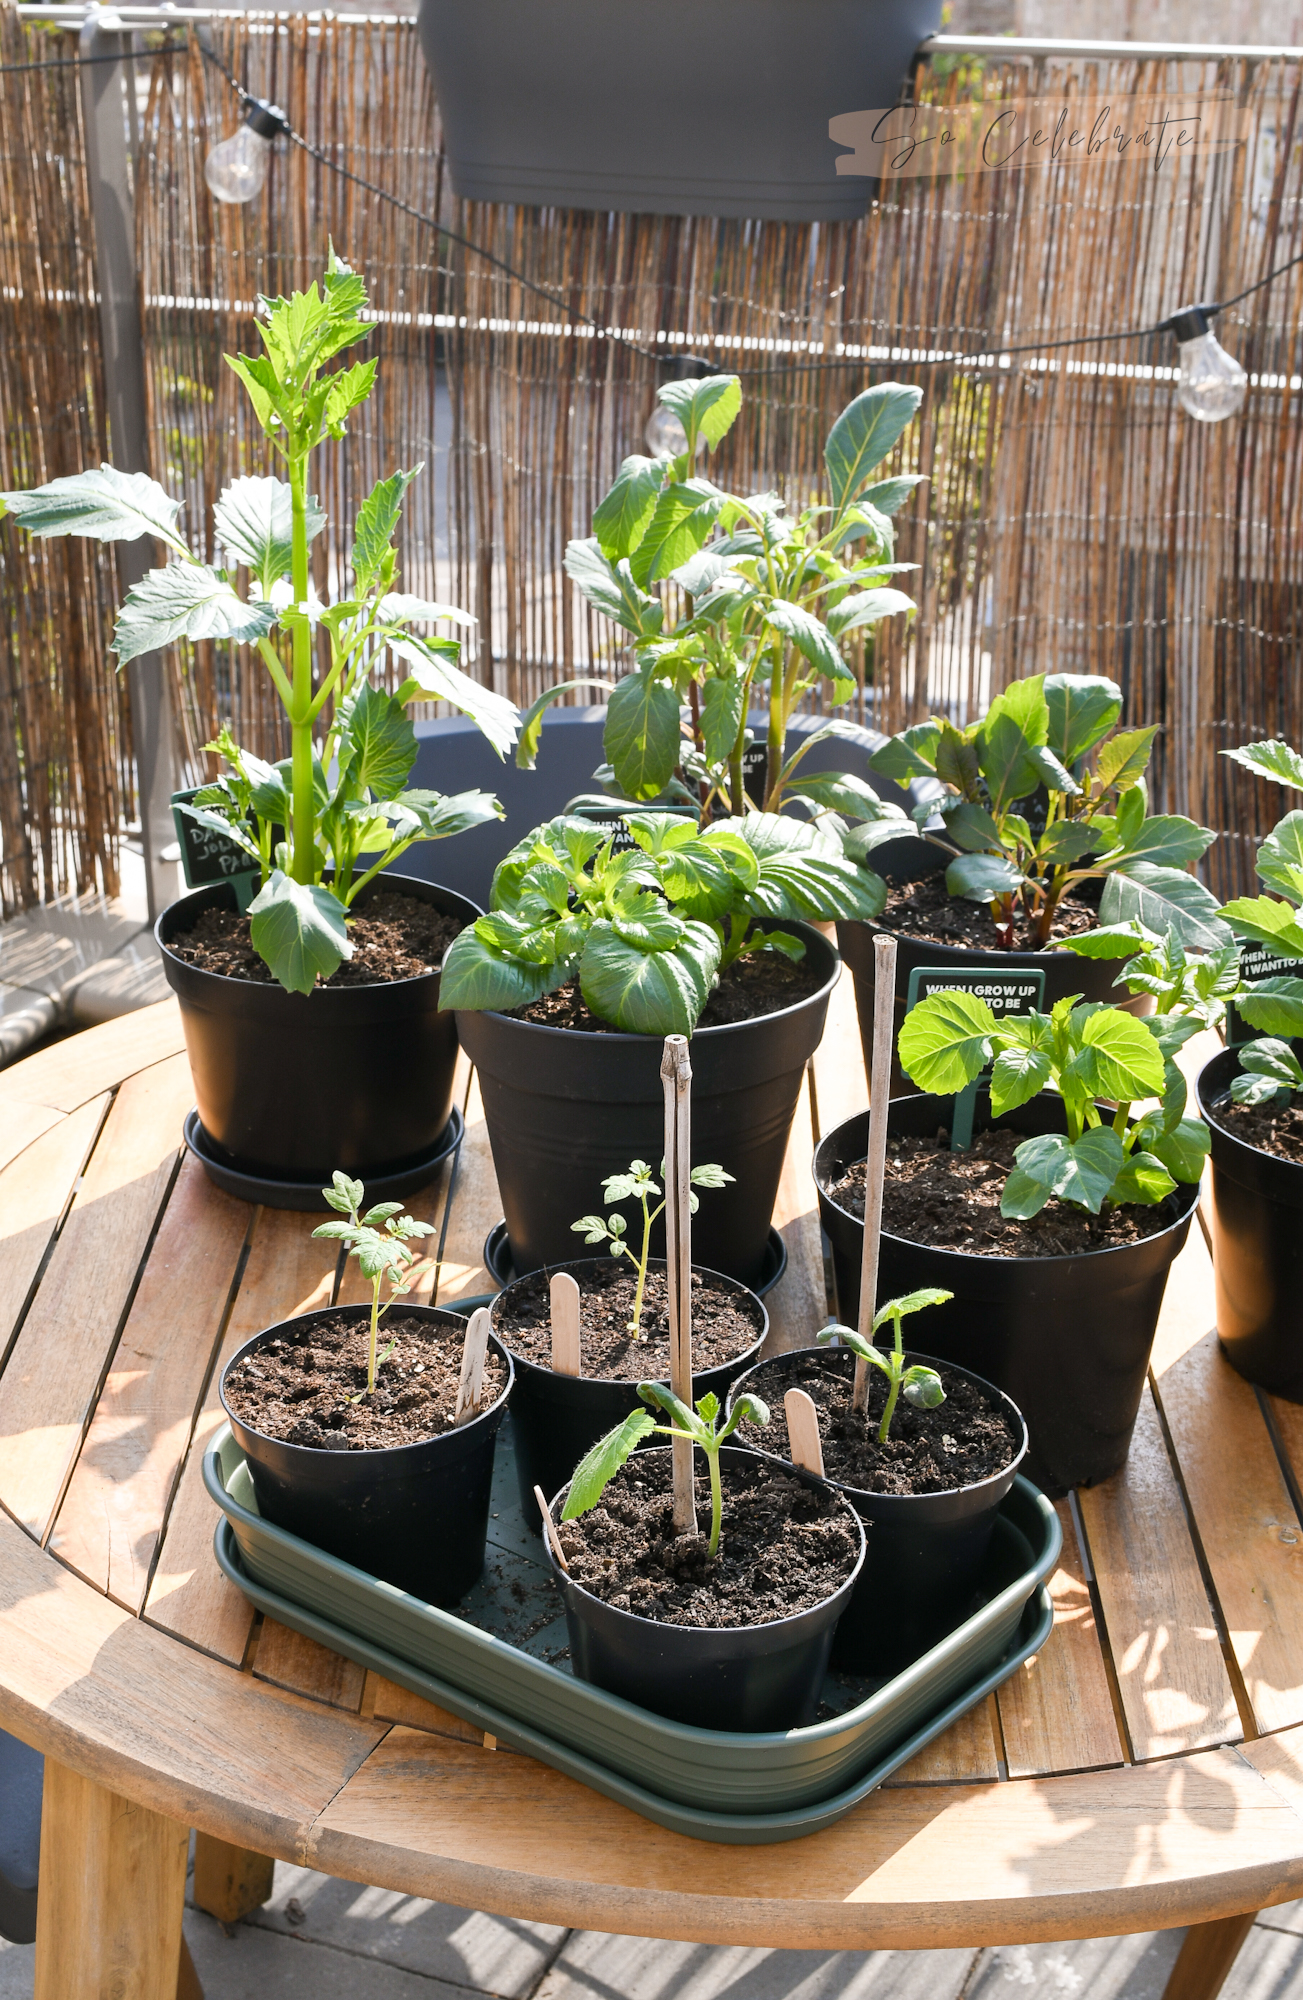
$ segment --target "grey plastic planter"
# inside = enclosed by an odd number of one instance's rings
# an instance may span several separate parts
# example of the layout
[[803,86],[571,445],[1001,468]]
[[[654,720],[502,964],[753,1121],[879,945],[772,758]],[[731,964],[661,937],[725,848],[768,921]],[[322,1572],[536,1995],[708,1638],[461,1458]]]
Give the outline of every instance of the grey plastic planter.
[[453,187],[462,198],[625,212],[813,221],[855,218],[864,213],[877,184],[863,177],[839,177],[828,122],[839,114],[895,104],[917,46],[940,24],[941,0],[544,0],[422,0],[419,30],[438,96]]

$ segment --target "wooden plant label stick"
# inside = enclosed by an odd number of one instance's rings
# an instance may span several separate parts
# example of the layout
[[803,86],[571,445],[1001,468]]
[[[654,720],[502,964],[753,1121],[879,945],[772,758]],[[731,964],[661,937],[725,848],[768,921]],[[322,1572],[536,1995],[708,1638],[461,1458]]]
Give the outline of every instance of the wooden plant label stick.
[[[665,1107],[665,1211],[667,1246],[667,1285],[670,1323],[671,1390],[685,1405],[692,1409],[690,1191],[690,1099],[691,1069],[685,1036],[666,1036],[661,1070]],[[673,1439],[673,1521],[678,1534],[696,1533],[693,1470],[693,1445],[688,1439]]]
[[483,1373],[491,1322],[491,1310],[487,1307],[480,1307],[472,1315],[468,1324],[464,1342],[460,1376],[454,1414],[454,1429],[471,1420],[479,1413]]
[[[879,934],[874,937],[875,993],[862,1260],[858,1329],[864,1339],[872,1341],[877,1285],[893,1045],[897,942],[894,936]],[[867,1408],[869,1363],[856,1359],[852,1407],[861,1414]]]
[[580,1322],[580,1289],[573,1276],[565,1272],[555,1272],[550,1281],[551,1353],[553,1374],[577,1377],[581,1374]]
[[536,1484],[533,1489],[534,1496],[544,1523],[547,1536],[559,1566],[568,1573],[568,1563],[561,1545],[558,1532],[551,1514],[548,1502],[540,1486]]
[[820,1477],[824,1477],[824,1463],[816,1407],[808,1393],[794,1387],[787,1390],[783,1398],[792,1460],[795,1464]]

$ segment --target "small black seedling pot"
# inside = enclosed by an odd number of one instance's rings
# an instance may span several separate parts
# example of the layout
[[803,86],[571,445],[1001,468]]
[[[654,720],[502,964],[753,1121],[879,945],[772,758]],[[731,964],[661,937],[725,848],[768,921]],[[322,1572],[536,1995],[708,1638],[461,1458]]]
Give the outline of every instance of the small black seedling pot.
[[[238,1362],[275,1338],[294,1340],[306,1325],[357,1318],[360,1307],[330,1307],[265,1329],[244,1345],[224,1368],[219,1390],[232,1432],[247,1458],[260,1513],[267,1520],[340,1559],[433,1605],[454,1605],[474,1586],[483,1569],[496,1437],[507,1409],[514,1379],[510,1354],[491,1336],[490,1347],[506,1365],[506,1386],[493,1405],[459,1428],[406,1446],[358,1451],[330,1451],[269,1438],[240,1419],[225,1398],[226,1377]],[[403,1302],[401,1314],[464,1334],[467,1321],[453,1312]]]
[[[534,1532],[541,1532],[542,1523],[534,1493],[535,1484],[547,1495],[568,1481],[574,1469],[593,1444],[633,1411],[648,1407],[639,1399],[636,1381],[613,1378],[559,1375],[512,1351],[515,1379],[511,1421],[522,1509]],[[692,1272],[748,1301],[759,1323],[755,1341],[734,1359],[715,1368],[693,1373],[694,1400],[712,1391],[723,1405],[732,1382],[755,1362],[768,1331],[768,1316],[762,1301],[738,1282],[694,1264]],[[597,1271],[610,1268],[610,1258],[587,1258],[552,1267],[574,1277],[582,1295]],[[523,1280],[518,1280],[499,1294],[492,1307],[494,1328],[500,1324],[500,1314]],[[652,1260],[648,1271],[665,1272],[664,1260]]]
[[[791,1729],[813,1722],[838,1620],[846,1611],[865,1560],[864,1530],[856,1517],[861,1542],[855,1569],[835,1594],[805,1612],[758,1626],[717,1628],[670,1625],[617,1609],[577,1585],[557,1563],[549,1538],[543,1538],[553,1576],[565,1604],[572,1664],[577,1677],[676,1722],[704,1729],[746,1733]],[[772,1464],[753,1452],[724,1445],[720,1470]],[[559,1526],[569,1482],[549,1504]],[[645,1456],[669,1458],[669,1447],[660,1447]],[[728,1490],[725,1486],[724,1535],[728,1533]]]
[[[974,1383],[991,1402],[1002,1407],[1021,1442],[1008,1467],[970,1486],[933,1493],[893,1495],[852,1488],[830,1477],[827,1483],[841,1492],[869,1530],[867,1558],[835,1636],[830,1664],[851,1674],[875,1677],[898,1674],[958,1626],[976,1607],[976,1593],[1000,1508],[1027,1453],[1027,1430],[1020,1411],[1004,1393],[968,1371],[909,1350],[907,1363],[946,1368]],[[788,1352],[759,1364],[734,1384],[729,1400],[751,1391],[772,1407],[780,1407],[787,1388],[795,1385],[813,1361],[826,1374],[852,1383],[856,1357],[847,1349],[818,1347]]]
[[[1170,1266],[1186,1240],[1198,1194],[1198,1186],[1181,1184],[1169,1199],[1170,1223],[1142,1240],[1069,1256],[1037,1257],[986,1256],[922,1244],[882,1231],[876,1304],[927,1286],[949,1290],[953,1300],[928,1310],[928,1345],[933,1354],[1000,1388],[1022,1411],[1030,1435],[1026,1475],[1053,1497],[1107,1479],[1126,1462]],[[867,1150],[867,1112],[829,1132],[816,1151],[814,1167],[822,1224],[832,1246],[839,1315],[848,1326],[857,1324],[863,1223],[832,1199],[830,1189]],[[974,1131],[999,1126],[1025,1136],[1064,1130],[1062,1101],[1043,1095],[993,1121],[986,1087],[979,1091]],[[893,1135],[930,1136],[951,1124],[953,1099],[916,1094],[890,1103],[889,1128]]]
[[1205,1066],[1197,1082],[1198,1105],[1211,1134],[1211,1198],[1209,1203],[1215,1280],[1216,1322],[1222,1348],[1232,1366],[1248,1380],[1293,1402],[1303,1402],[1303,1166],[1249,1144],[1218,1122],[1218,1107],[1241,1068],[1237,1050],[1229,1047]]

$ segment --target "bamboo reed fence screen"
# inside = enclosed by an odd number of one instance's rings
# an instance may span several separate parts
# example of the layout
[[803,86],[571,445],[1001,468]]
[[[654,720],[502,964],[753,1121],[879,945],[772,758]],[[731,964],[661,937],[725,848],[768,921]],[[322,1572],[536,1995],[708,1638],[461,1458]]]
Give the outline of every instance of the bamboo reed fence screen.
[[[282,103],[295,127],[333,159],[502,258],[557,298],[555,305],[290,147],[277,149],[266,197],[244,210],[211,204],[201,177],[206,146],[235,125],[233,93],[195,48],[154,59],[137,202],[154,471],[188,502],[183,521],[206,554],[211,499],[231,475],[267,463],[222,354],[251,344],[253,298],[307,282],[332,240],[372,284],[381,393],[320,479],[332,526],[316,545],[319,587],[339,577],[352,512],[375,476],[424,460],[428,473],[412,488],[404,549],[406,587],[458,600],[480,617],[476,671],[521,701],[568,673],[615,673],[627,663],[610,628],[592,618],[563,576],[561,556],[625,453],[636,450],[665,367],[586,327],[582,314],[668,353],[695,352],[744,373],[745,411],[711,469],[721,483],[779,490],[796,503],[816,489],[823,437],[840,406],[869,381],[894,377],[921,385],[924,407],[901,458],[927,479],[901,517],[901,558],[917,562],[918,618],[879,629],[859,713],[889,727],[939,708],[971,716],[1007,678],[1038,670],[1109,671],[1125,686],[1129,715],[1162,723],[1157,792],[1223,831],[1206,872],[1226,893],[1250,881],[1252,841],[1281,811],[1284,797],[1216,755],[1225,746],[1269,733],[1303,744],[1300,360],[1303,275],[1294,271],[1219,322],[1219,334],[1256,377],[1241,418],[1199,427],[1177,408],[1170,337],[976,366],[954,358],[1033,340],[1151,323],[1191,298],[1228,296],[1301,249],[1298,64],[1006,61],[921,79],[941,96],[1230,96],[1251,115],[1248,154],[1183,162],[1164,176],[1121,165],[899,182],[856,223],[808,227],[461,205],[441,175],[436,110],[411,25],[278,16],[214,24],[214,46],[251,91]],[[189,767],[223,719],[254,749],[282,754],[278,717],[256,659],[200,646],[175,660],[177,707]]]

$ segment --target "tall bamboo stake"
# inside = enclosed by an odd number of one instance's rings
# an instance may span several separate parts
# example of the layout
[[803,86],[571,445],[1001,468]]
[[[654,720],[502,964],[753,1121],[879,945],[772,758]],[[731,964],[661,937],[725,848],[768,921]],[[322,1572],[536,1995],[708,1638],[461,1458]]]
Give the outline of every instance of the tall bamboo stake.
[[[872,1340],[877,1285],[894,1026],[894,1010],[897,943],[894,936],[879,933],[874,939],[875,975],[874,1022],[870,1087],[870,1110],[866,1170],[864,1224],[858,1330],[866,1340]],[[852,1408],[861,1413],[867,1408],[869,1363],[856,1359]]]
[[[686,1037],[671,1034],[665,1040],[661,1072],[664,1085],[665,1123],[665,1161],[664,1174],[671,1359],[671,1389],[682,1402],[692,1408],[690,1188],[691,1154],[690,1125],[690,1088],[692,1075]],[[680,1535],[696,1532],[693,1472],[693,1446],[689,1440],[676,1438],[672,1441],[674,1526]]]

